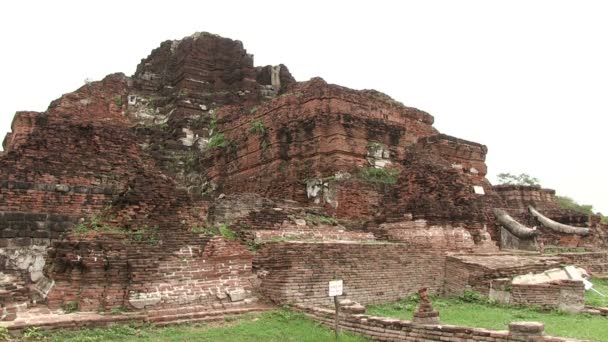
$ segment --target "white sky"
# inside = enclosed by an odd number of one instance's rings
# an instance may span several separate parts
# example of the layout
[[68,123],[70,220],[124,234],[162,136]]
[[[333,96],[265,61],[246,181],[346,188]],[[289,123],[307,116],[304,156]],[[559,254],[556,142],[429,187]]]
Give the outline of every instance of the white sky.
[[45,110],[51,100],[82,85],[85,78],[99,79],[109,73],[120,72],[131,75],[139,61],[166,39],[178,39],[198,31],[206,31],[242,41],[258,65],[285,63],[300,82],[319,75],[329,82],[355,88],[375,88],[410,106],[416,107],[435,115],[435,125],[441,132],[489,146],[488,161],[491,182],[499,172],[528,173],[541,179],[541,184],[608,214],[608,154],[605,150],[608,130],[608,1],[380,1],[224,1],[106,1],[4,1],[0,2],[0,137],[9,131],[13,113],[18,110]]

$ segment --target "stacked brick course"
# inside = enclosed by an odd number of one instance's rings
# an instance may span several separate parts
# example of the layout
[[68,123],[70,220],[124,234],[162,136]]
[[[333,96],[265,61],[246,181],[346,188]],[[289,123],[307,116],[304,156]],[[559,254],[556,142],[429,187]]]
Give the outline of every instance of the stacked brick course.
[[[495,342],[510,341],[534,341],[538,342],[547,341],[555,342],[578,341],[574,339],[544,336],[544,327],[543,323],[527,322],[513,322],[509,324],[509,331],[497,331],[475,328],[442,324],[421,324],[404,320],[360,314],[344,314],[340,322],[340,329],[357,333],[379,341],[491,341]],[[334,318],[332,310],[301,305],[295,306],[309,317],[329,327],[333,327]]]
[[327,295],[329,281],[333,279],[343,279],[345,296],[363,304],[391,301],[407,296],[422,287],[428,287],[432,292],[439,293],[443,285],[445,256],[441,251],[423,250],[403,244],[381,243],[328,242],[324,243],[281,242],[268,244],[258,252],[254,260],[254,267],[262,281],[260,288],[263,295],[278,303],[300,302],[331,305],[331,298]]

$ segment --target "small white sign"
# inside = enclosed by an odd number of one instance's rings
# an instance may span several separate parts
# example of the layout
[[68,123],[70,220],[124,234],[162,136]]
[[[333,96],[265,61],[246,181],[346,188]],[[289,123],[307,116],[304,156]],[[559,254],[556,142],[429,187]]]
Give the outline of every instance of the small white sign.
[[485,195],[485,192],[483,187],[481,186],[474,185],[473,188],[475,194]]
[[329,282],[329,296],[332,297],[337,296],[341,296],[343,293],[343,280],[334,280]]

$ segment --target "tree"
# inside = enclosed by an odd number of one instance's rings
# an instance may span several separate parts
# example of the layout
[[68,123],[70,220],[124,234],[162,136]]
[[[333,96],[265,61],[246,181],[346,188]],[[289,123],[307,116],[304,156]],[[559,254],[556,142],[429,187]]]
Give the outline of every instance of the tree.
[[593,206],[589,205],[580,204],[572,198],[565,196],[555,196],[556,201],[561,207],[565,209],[569,209],[583,214],[590,215],[594,215]]
[[518,175],[514,175],[510,173],[501,173],[497,175],[498,181],[500,184],[515,185],[538,186],[540,186],[540,182],[538,178],[529,175],[525,173],[522,173]]

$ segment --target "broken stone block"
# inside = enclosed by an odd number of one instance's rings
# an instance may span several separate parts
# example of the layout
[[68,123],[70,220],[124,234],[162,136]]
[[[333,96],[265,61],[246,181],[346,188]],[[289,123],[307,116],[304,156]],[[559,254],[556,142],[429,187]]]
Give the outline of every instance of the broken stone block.
[[228,291],[227,292],[228,296],[229,296],[231,301],[234,302],[245,300],[248,296],[247,292],[245,290],[241,289],[236,289],[238,290]]

